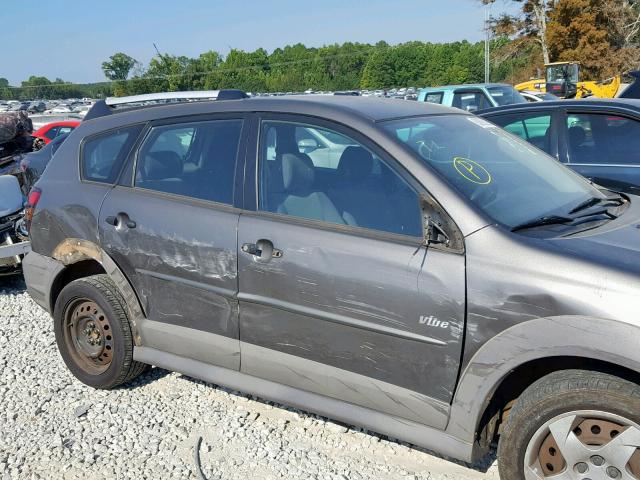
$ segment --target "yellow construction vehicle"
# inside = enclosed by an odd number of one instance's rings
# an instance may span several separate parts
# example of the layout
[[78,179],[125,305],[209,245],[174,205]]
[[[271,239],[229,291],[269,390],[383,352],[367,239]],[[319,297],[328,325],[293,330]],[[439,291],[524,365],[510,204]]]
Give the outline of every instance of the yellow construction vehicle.
[[615,97],[622,84],[620,75],[601,81],[580,81],[580,62],[556,62],[545,65],[546,73],[546,79],[536,79],[521,83],[514,87],[521,92],[526,90],[531,91],[548,92],[560,98],[580,98],[591,96],[602,98],[611,98]]

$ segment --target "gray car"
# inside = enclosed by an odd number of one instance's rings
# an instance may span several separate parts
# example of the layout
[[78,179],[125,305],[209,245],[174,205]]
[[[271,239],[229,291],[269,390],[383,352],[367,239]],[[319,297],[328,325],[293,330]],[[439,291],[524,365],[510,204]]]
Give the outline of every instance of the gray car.
[[[133,380],[151,364],[357,425],[469,462],[486,455],[496,439],[502,479],[640,479],[640,199],[595,188],[588,181],[522,140],[464,111],[424,103],[344,96],[303,96],[246,99],[240,91],[153,94],[98,102],[81,125],[62,144],[34,190],[27,212],[33,249],[23,265],[30,295],[51,314],[60,353],[72,373],[86,385],[108,389]],[[338,162],[315,164],[302,137],[311,131],[344,147]]]

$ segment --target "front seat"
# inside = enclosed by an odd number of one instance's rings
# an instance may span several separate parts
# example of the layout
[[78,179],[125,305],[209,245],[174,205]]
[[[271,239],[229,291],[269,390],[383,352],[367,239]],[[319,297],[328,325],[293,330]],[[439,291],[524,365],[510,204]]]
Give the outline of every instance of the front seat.
[[345,223],[334,204],[324,192],[314,190],[315,171],[312,161],[308,155],[300,153],[284,153],[282,157],[282,175],[284,191],[286,196],[277,209],[278,213],[341,224]]
[[342,153],[336,173],[338,180],[332,187],[329,193],[342,215],[349,224],[368,228],[377,228],[386,224],[390,219],[387,209],[388,205],[380,185],[372,185],[372,173],[374,162],[372,154],[362,146],[349,146]]
[[584,128],[578,125],[574,125],[568,129],[568,137],[570,149],[570,153],[572,154],[571,163],[577,163],[591,161],[590,157],[591,149],[583,145],[586,139],[586,133]]

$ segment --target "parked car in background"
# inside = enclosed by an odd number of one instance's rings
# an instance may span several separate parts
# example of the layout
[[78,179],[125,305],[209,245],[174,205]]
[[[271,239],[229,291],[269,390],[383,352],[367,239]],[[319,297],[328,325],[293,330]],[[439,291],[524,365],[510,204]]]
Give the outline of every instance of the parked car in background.
[[[60,355],[74,376],[91,387],[108,389],[132,381],[151,364],[364,427],[466,461],[478,460],[497,439],[501,479],[590,478],[573,474],[591,468],[590,479],[614,478],[639,479],[640,415],[640,241],[640,198],[601,190],[537,149],[483,119],[464,111],[431,104],[352,96],[297,96],[248,99],[239,91],[175,92],[99,101],[59,149],[32,192],[26,211],[33,251],[25,257],[24,270],[28,292],[50,314]],[[315,131],[346,146],[336,164],[316,166],[301,142]],[[139,102],[181,97],[183,103],[140,108]],[[188,101],[218,96],[216,101]]]
[[64,135],[69,133],[75,129],[80,124],[80,120],[64,120],[62,121],[57,121],[45,124],[32,133],[32,136],[42,141],[46,145],[59,135]]
[[53,123],[70,121],[81,122],[83,117],[74,113],[68,114],[56,114],[47,113],[43,114],[33,114],[28,117],[32,120],[32,123],[35,131],[49,124]]
[[506,84],[469,84],[467,85],[453,85],[421,89],[418,95],[417,101],[440,104],[461,109],[468,112],[472,112],[498,106],[512,104],[523,104],[527,102],[513,86]]
[[476,113],[534,145],[599,185],[617,191],[640,195],[640,100],[634,99],[590,99],[556,101],[506,106]]
[[52,157],[68,136],[68,132],[57,136],[41,149],[24,155],[19,162],[18,175],[23,193],[26,195],[31,189],[43,173]]

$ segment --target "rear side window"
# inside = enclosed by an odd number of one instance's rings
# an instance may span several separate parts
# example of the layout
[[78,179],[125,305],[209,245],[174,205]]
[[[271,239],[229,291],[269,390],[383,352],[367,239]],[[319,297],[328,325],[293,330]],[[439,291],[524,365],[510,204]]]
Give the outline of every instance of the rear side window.
[[51,140],[55,138],[57,136],[58,132],[58,127],[53,127],[44,134],[45,136],[46,137]]
[[57,136],[70,133],[74,128],[75,127],[67,126],[63,126],[62,128],[61,126],[56,134],[56,136]]
[[551,133],[551,113],[546,113],[537,112],[533,114],[521,114],[503,115],[492,117],[488,117],[491,121],[509,132],[516,135],[548,153],[551,153],[550,131]]
[[135,187],[233,205],[233,190],[236,161],[242,126],[241,119],[207,121],[157,127],[153,128],[139,151],[136,168]]
[[104,183],[115,183],[123,162],[141,131],[142,125],[133,126],[111,131],[92,137],[84,142],[82,149],[82,166],[81,170],[82,178],[86,180]]

